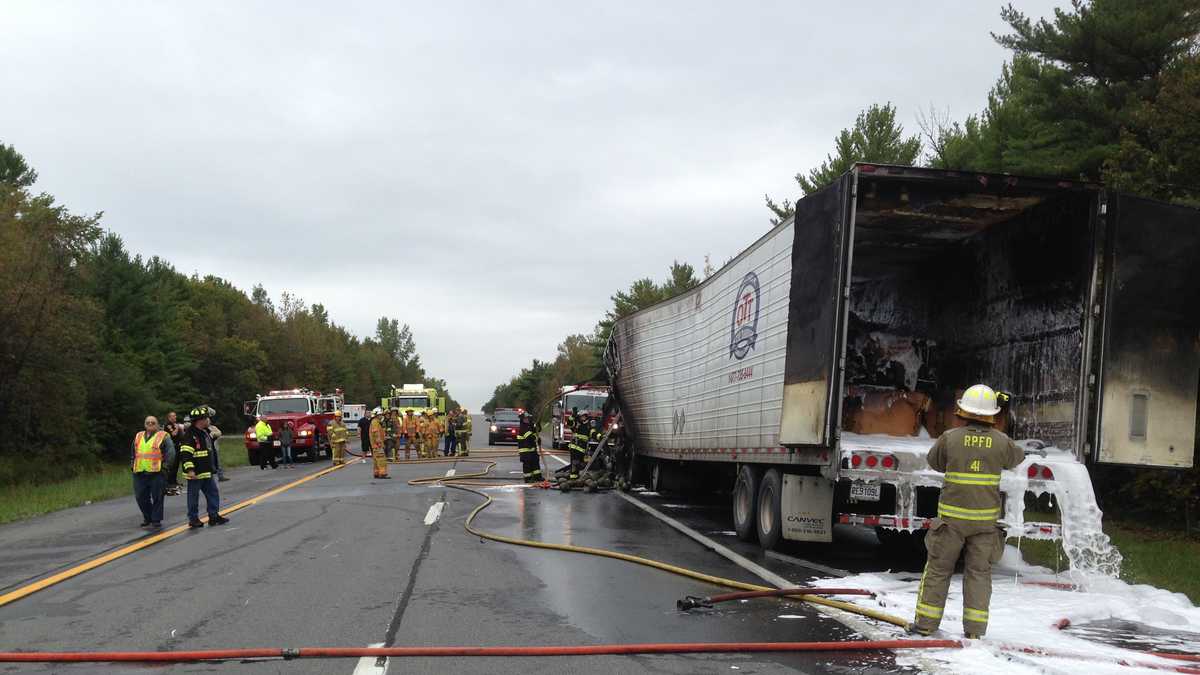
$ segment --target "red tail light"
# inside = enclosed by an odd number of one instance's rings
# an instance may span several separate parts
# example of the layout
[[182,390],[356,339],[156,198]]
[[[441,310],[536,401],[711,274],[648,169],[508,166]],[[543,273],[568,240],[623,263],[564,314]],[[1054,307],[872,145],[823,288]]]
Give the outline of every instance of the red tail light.
[[1043,479],[1050,480],[1054,478],[1052,470],[1048,467],[1042,467],[1042,471],[1041,471]]
[[858,455],[852,455],[851,462],[852,467],[857,468],[861,465],[862,461],[862,457]]
[[1028,469],[1028,477],[1032,479],[1033,478],[1037,478],[1039,472],[1039,468],[1037,464],[1031,465]]
[[873,468],[877,465],[879,461],[877,457],[873,455],[869,455],[866,460],[867,467]]
[[895,459],[891,456],[885,456],[882,460],[882,467],[889,469],[893,468],[896,463]]

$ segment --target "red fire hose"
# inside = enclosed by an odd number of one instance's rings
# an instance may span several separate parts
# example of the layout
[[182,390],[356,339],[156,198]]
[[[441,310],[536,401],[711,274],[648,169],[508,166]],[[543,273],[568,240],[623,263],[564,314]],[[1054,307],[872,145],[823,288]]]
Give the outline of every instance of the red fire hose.
[[[440,646],[411,647],[281,648],[130,652],[0,652],[0,662],[28,662],[51,663],[82,662],[186,662],[264,659],[397,657],[531,657],[711,653],[825,652],[915,649],[960,649],[968,645],[958,640],[899,640],[820,642],[683,643],[659,643],[574,646],[502,646],[498,647]],[[1000,651],[1018,652],[1036,656],[1074,659],[1190,674],[1200,674],[1200,668],[1182,665],[1159,664],[1116,657],[1100,657],[1087,654],[1068,653],[1027,646],[995,644]],[[1199,662],[1200,657],[1159,653],[1144,653],[1149,656]]]
[[747,653],[766,652],[857,651],[897,649],[960,648],[962,643],[956,640],[885,640],[880,641],[712,643],[656,643],[578,646],[420,647],[386,647],[235,649],[187,651],[110,652],[0,652],[0,662],[183,662],[277,658],[442,657],[571,656],[739,652]]

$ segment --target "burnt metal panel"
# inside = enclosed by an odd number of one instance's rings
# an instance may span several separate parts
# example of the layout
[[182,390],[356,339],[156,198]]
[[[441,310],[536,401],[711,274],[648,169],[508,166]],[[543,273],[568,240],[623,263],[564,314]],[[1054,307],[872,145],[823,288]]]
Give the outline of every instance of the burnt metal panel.
[[1101,363],[1099,444],[1098,461],[1106,463],[1183,468],[1193,466],[1196,447],[1197,412],[1200,384],[1200,271],[1200,210],[1117,194],[1110,204],[1106,290]]
[[851,188],[854,178],[853,172],[820,191],[801,199],[796,205],[787,336],[787,348],[784,378],[784,395],[780,439],[783,444],[824,446],[833,443],[838,412],[832,404],[840,399],[841,377],[841,336],[844,331],[844,292],[849,265],[847,241],[850,231]]

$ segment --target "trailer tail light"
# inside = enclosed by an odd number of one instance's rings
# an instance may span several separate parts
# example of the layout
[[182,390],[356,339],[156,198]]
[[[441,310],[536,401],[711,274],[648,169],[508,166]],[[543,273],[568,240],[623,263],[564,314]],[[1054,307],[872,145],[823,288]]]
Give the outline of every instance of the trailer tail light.
[[896,465],[896,461],[894,457],[889,455],[890,456],[884,456],[882,460],[882,464],[883,468],[890,469],[894,468]]
[[1054,480],[1054,475],[1052,470],[1050,467],[1033,464],[1028,469],[1027,474],[1029,479]]
[[869,455],[866,460],[866,463],[869,468],[874,468],[879,462],[878,458],[874,455]]
[[851,456],[851,464],[853,468],[857,468],[861,465],[862,461],[862,457],[856,454]]

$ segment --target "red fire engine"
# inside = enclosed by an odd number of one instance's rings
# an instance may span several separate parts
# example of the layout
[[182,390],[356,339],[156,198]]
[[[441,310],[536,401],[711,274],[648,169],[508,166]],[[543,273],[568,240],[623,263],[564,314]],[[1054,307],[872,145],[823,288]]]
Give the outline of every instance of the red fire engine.
[[334,419],[334,413],[342,409],[344,402],[342,391],[338,389],[331,395],[324,395],[320,392],[304,388],[283,390],[274,390],[244,403],[244,413],[253,420],[243,435],[251,464],[257,463],[259,445],[253,428],[259,415],[272,427],[272,450],[277,457],[281,456],[280,433],[286,423],[291,422],[293,429],[292,449],[294,454],[305,454],[311,461],[315,461],[322,455],[329,457],[327,425]]

